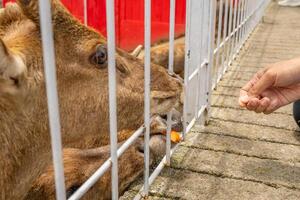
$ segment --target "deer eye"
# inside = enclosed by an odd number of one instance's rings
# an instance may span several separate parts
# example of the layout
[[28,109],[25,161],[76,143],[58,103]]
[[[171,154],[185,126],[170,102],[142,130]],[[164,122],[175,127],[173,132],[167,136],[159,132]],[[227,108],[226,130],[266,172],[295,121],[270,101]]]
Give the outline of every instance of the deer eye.
[[98,45],[95,52],[94,52],[90,58],[90,61],[94,66],[95,64],[98,68],[102,69],[107,67],[107,49],[105,45]]
[[67,189],[66,194],[67,198],[71,197],[77,190],[77,188],[78,190],[80,186],[78,185],[75,185],[71,186],[71,187]]

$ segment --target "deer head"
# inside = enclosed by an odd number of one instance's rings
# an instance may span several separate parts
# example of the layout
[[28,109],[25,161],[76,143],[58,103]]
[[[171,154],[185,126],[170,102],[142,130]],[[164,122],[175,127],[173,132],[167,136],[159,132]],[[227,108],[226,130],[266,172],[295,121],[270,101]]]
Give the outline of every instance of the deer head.
[[[92,145],[105,145],[108,141],[108,80],[106,40],[101,34],[94,30],[83,25],[71,15],[61,3],[59,0],[51,0],[53,18],[54,35],[56,54],[58,85],[62,124],[63,133],[67,133],[64,138],[65,143],[71,144],[80,147]],[[129,129],[133,130],[139,127],[143,122],[144,90],[144,73],[143,62],[139,59],[120,49],[116,49],[116,53],[118,113],[118,127],[120,130]],[[152,114],[165,114],[173,108],[173,107],[181,107],[180,98],[182,94],[182,82],[175,76],[169,75],[165,69],[157,65],[152,64],[151,69],[151,110]],[[38,0],[19,0],[18,2],[25,16],[32,20],[37,27],[39,26]],[[95,140],[95,133],[104,133]],[[39,71],[43,65],[39,63]]]

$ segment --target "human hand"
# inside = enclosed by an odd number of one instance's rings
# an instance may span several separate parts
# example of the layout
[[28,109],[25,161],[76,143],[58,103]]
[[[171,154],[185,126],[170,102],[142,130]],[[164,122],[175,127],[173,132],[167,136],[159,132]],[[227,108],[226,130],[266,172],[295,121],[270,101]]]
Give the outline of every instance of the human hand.
[[241,89],[240,94],[239,102],[240,106],[259,113],[264,112],[262,113],[268,114],[276,110],[281,107],[297,100],[300,98],[300,58],[282,62],[276,63],[256,73],[254,77]]

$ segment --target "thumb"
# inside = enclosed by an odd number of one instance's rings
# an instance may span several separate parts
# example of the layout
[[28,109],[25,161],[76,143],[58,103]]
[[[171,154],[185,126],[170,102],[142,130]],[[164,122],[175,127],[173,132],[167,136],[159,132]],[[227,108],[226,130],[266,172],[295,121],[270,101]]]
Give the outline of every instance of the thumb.
[[276,74],[268,71],[262,75],[259,79],[253,86],[249,91],[249,96],[258,96],[264,91],[270,87],[274,86],[274,85],[276,78]]

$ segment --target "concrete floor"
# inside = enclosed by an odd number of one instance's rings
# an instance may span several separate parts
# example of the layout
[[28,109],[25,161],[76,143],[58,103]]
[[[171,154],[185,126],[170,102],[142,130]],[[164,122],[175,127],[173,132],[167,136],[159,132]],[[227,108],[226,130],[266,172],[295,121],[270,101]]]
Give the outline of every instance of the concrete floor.
[[[270,115],[257,114],[239,108],[238,101],[239,90],[255,72],[266,65],[280,60],[292,58],[300,55],[300,8],[282,8],[273,2],[269,7],[262,23],[256,28],[238,57],[219,84],[213,95],[212,117],[208,126],[204,128],[197,124],[188,135],[186,141],[182,143],[173,156],[171,167],[165,168],[150,189],[150,199],[178,199],[199,200],[203,199],[232,200],[252,200],[256,199],[267,200],[287,199],[292,200],[300,199],[300,133],[292,117],[291,106],[284,107]],[[131,186],[130,191],[125,193],[122,199],[131,199],[140,187],[140,183],[136,183]]]

